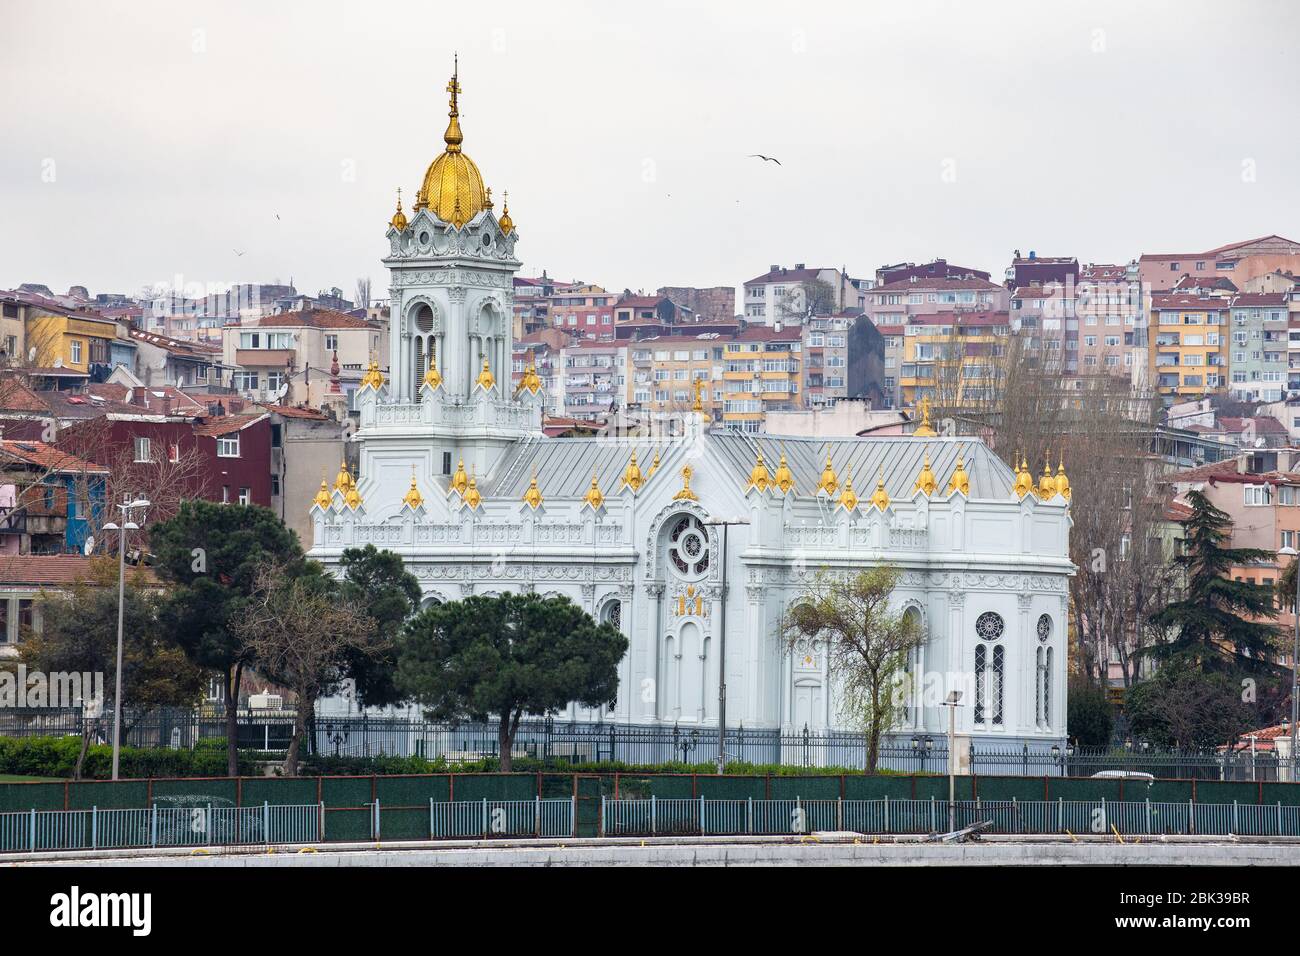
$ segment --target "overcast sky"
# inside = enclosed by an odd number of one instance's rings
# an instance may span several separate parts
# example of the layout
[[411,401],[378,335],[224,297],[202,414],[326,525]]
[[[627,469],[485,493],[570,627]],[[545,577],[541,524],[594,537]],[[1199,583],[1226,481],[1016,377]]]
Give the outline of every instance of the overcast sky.
[[[154,282],[289,281],[308,292],[337,284],[349,294],[363,274],[387,294],[380,258],[397,185],[410,198],[442,144],[452,52],[460,51],[464,145],[498,198],[508,188],[525,273],[584,279],[614,289],[739,283],[775,264],[839,265],[865,276],[884,263],[938,257],[1001,274],[1014,248],[1093,261],[1124,261],[1145,251],[1195,251],[1268,233],[1300,236],[1300,131],[1295,94],[1300,87],[1300,4],[1277,0],[1156,3],[966,2],[775,3],[347,2],[278,3],[0,1],[0,225],[0,289],[26,281],[128,293]],[[746,157],[754,151],[776,156],[781,166]]]

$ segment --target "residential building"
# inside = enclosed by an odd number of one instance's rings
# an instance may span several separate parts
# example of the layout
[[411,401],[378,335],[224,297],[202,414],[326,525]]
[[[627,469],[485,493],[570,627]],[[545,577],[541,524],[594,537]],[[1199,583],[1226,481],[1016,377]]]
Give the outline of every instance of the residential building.
[[1166,405],[1180,399],[1225,391],[1229,350],[1229,305],[1227,300],[1201,296],[1167,293],[1152,296],[1147,349],[1148,358],[1147,381]]
[[997,376],[996,362],[1005,352],[1007,338],[1011,333],[1009,312],[944,313],[911,316],[903,330],[903,350],[899,371],[899,407],[910,407],[927,397],[947,406],[985,402],[992,398]]
[[0,555],[79,553],[98,524],[103,510],[108,469],[46,442],[21,439],[2,439],[0,443]]
[[694,407],[696,381],[706,383],[700,393],[701,410],[710,421],[721,420],[726,393],[723,377],[724,355],[730,337],[708,332],[697,335],[667,335],[646,337],[627,344],[627,354],[629,363],[627,403],[640,411],[687,413]]
[[1230,376],[1229,389],[1233,397],[1246,401],[1276,402],[1284,398],[1288,387],[1290,338],[1288,320],[1287,295],[1280,293],[1242,293],[1231,297],[1231,339],[1229,363]]
[[1273,271],[1300,273],[1300,243],[1275,235],[1271,235],[1251,240],[1229,244],[1198,253],[1146,253],[1139,258],[1140,277],[1144,288],[1149,294],[1170,291],[1183,275],[1207,278],[1226,276],[1240,288],[1249,280]]
[[849,329],[857,317],[857,313],[841,313],[834,316],[811,316],[802,326],[804,334],[802,345],[803,361],[803,403],[811,407],[832,406],[849,395],[848,379],[849,365]]
[[874,288],[867,294],[865,312],[877,327],[905,324],[909,316],[952,312],[1004,312],[1009,309],[1010,291],[1004,287],[974,276],[964,277],[910,278],[889,283]]
[[181,387],[220,385],[228,383],[234,370],[222,362],[222,346],[201,341],[176,339],[156,333],[131,328],[128,335],[135,346],[135,362],[132,370],[143,385],[175,385]]
[[736,291],[734,286],[722,286],[702,288],[686,287],[666,287],[656,289],[656,294],[667,297],[682,309],[693,315],[696,321],[713,322],[726,322],[733,321],[736,315]]
[[557,382],[561,390],[554,403],[558,416],[587,420],[603,418],[626,401],[628,368],[626,343],[594,340],[571,343],[559,350],[559,375],[552,375],[553,388]]
[[1054,284],[1074,286],[1079,272],[1079,263],[1075,257],[1039,257],[1032,249],[1027,256],[1022,256],[1019,250],[1015,250],[1012,263],[1005,272],[1005,283],[1008,289],[1013,289],[1034,285],[1044,286]]
[[728,426],[746,432],[762,432],[766,411],[801,408],[802,355],[803,329],[801,325],[785,325],[778,321],[772,325],[750,326],[723,344],[723,421]]
[[899,281],[908,281],[914,277],[919,279],[975,277],[988,281],[992,278],[989,272],[948,263],[945,259],[940,258],[924,264],[904,263],[880,267],[875,274],[875,287]]
[[[1075,285],[1075,313],[1078,324],[1078,371],[1080,375],[1102,374],[1133,379],[1136,364],[1145,364],[1145,330],[1142,318],[1145,314],[1137,263],[1135,259],[1127,265],[1090,263],[1080,269]],[[1144,367],[1139,377],[1144,377]]]
[[[751,323],[760,322],[767,325],[800,323],[809,314],[830,314],[864,305],[860,299],[860,287],[847,274],[845,270],[825,267],[808,267],[803,263],[798,263],[791,269],[773,263],[767,272],[744,282],[744,318]],[[813,283],[824,284],[829,290],[830,302],[810,300],[808,288]]]
[[31,366],[43,368],[62,368],[91,380],[103,380],[111,369],[111,355],[113,342],[117,335],[117,323],[91,314],[71,313],[39,308],[31,311],[27,317],[26,342]]

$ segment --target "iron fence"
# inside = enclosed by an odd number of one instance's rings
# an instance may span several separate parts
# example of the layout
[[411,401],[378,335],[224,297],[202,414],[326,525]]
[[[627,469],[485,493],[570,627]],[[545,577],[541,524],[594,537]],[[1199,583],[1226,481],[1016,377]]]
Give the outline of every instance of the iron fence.
[[[1288,761],[1281,761],[1273,751],[1253,751],[1247,748],[1200,751],[1162,749],[1136,745],[1101,748],[1059,747],[1049,743],[994,747],[979,739],[969,746],[969,773],[981,775],[1088,777],[1100,773],[1149,773],[1155,778],[1269,781],[1297,779]],[[539,759],[551,765],[617,763],[636,766],[709,763],[717,759],[717,728],[576,722],[542,719],[521,722],[514,741],[513,757]],[[493,723],[443,723],[384,717],[318,715],[309,727],[304,749],[309,753],[342,757],[411,756],[443,760],[453,766],[499,757],[498,727]],[[739,727],[726,730],[725,747],[728,762],[813,768],[865,768],[868,749],[866,736],[848,731],[788,731]],[[224,739],[228,731],[224,715],[163,712],[124,717],[124,743],[129,746],[192,749],[206,740]],[[905,773],[947,773],[947,737],[939,733],[894,733],[887,735],[879,748],[877,769]],[[79,735],[86,729],[100,743],[111,741],[111,717],[90,721],[74,711],[20,713],[0,711],[0,737]],[[237,718],[240,749],[276,753],[284,752],[293,733],[293,716],[246,714]]]

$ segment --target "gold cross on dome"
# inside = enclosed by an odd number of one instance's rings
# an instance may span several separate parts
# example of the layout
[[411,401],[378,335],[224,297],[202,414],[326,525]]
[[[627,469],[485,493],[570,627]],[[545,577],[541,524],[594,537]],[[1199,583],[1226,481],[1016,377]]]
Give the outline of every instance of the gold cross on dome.
[[451,101],[450,105],[453,110],[457,110],[457,99],[458,95],[462,90],[458,80],[458,54],[454,61],[454,69],[453,76],[447,85],[446,90],[451,96]]

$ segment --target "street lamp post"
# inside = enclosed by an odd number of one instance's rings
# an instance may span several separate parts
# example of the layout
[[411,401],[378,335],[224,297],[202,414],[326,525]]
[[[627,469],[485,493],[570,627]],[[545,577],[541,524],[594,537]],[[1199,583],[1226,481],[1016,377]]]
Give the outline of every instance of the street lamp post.
[[717,762],[719,775],[724,773],[726,763],[725,740],[726,712],[726,615],[728,593],[727,588],[727,554],[728,528],[733,525],[746,525],[750,523],[748,519],[736,518],[728,519],[716,518],[704,521],[705,526],[720,527],[722,531],[720,554],[720,588],[721,594],[719,622],[718,731],[718,741]]
[[142,498],[130,501],[130,496],[124,495],[123,502],[116,506],[122,514],[121,524],[111,522],[104,525],[104,530],[119,530],[119,599],[116,652],[112,764],[112,780],[119,780],[123,656],[124,634],[124,577],[126,534],[128,530],[138,530],[140,525],[131,520],[134,511],[147,509],[152,503]]
[[[1290,755],[1291,771],[1290,778],[1294,783],[1296,775],[1295,770],[1297,766],[1297,722],[1300,718],[1300,567],[1297,567],[1295,602],[1293,609],[1294,628],[1293,637],[1290,737]],[[1300,557],[1300,551],[1288,546],[1278,550],[1277,554],[1290,556],[1294,560]]]
[[950,713],[948,736],[949,798],[948,807],[949,833],[955,831],[955,785],[956,763],[955,740],[955,716],[962,694],[961,690],[952,690],[948,695],[942,706],[949,707]]

